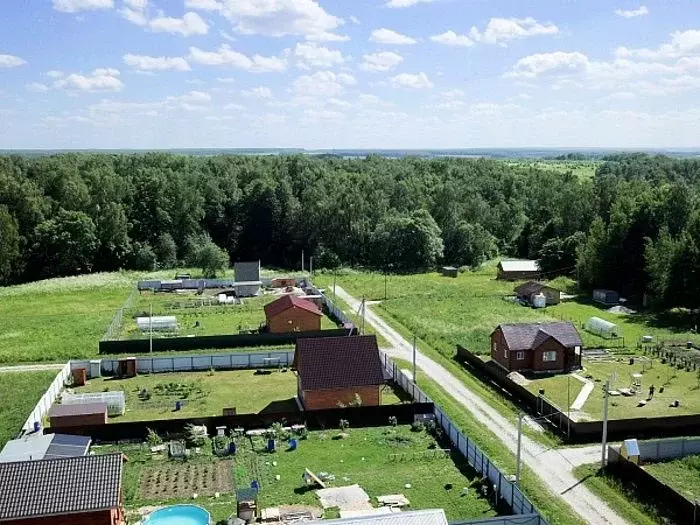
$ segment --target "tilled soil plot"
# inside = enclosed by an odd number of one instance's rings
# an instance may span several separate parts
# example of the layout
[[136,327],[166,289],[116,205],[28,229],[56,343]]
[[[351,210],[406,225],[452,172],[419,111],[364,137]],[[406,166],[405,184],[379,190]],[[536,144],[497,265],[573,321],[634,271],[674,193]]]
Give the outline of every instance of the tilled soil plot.
[[222,494],[231,493],[233,489],[232,477],[233,461],[217,461],[210,463],[191,463],[158,465],[144,471],[141,477],[140,488],[141,497],[145,500],[159,500],[183,498],[191,498],[194,493],[204,496],[211,496],[217,492]]

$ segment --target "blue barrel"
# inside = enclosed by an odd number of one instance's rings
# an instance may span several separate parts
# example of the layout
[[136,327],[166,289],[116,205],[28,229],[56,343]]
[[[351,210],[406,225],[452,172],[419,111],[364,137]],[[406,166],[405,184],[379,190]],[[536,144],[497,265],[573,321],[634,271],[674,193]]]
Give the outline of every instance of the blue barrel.
[[181,403],[180,401],[176,401],[175,406],[175,411],[180,411],[181,409]]
[[296,438],[292,438],[289,442],[289,450],[292,451],[296,450],[298,445],[298,442]]
[[268,442],[267,446],[267,450],[271,452],[275,450],[275,440],[273,439],[269,439]]
[[251,483],[251,489],[258,491],[259,491],[259,483],[257,480],[253,480]]
[[37,433],[40,431],[41,427],[41,423],[37,421],[35,421],[34,424],[33,429],[34,427],[34,432]]
[[234,442],[230,442],[229,447],[229,451],[231,454],[235,454],[236,452],[236,443]]

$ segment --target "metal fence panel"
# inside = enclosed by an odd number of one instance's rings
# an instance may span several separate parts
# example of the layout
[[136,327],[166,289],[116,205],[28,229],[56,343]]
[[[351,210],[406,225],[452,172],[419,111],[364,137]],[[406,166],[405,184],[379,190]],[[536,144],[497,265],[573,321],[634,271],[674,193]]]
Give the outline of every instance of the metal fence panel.
[[22,427],[22,432],[30,432],[34,430],[34,424],[37,423],[41,424],[43,418],[48,412],[56,399],[62,390],[67,380],[71,374],[71,367],[70,363],[66,363],[56,376],[49,387],[37,403]]

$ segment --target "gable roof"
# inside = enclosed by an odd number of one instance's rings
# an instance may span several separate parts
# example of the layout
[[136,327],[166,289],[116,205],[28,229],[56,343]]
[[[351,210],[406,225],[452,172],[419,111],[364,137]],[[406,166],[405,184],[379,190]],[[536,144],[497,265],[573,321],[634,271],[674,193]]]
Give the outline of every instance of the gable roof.
[[499,262],[499,265],[503,271],[508,272],[539,272],[540,270],[538,261],[532,260],[503,260]]
[[507,345],[510,350],[518,351],[523,350],[530,350],[538,347],[547,339],[551,337],[563,346],[567,347],[582,346],[582,342],[576,329],[571,322],[557,322],[555,323],[545,323],[539,324],[535,323],[509,324],[502,324],[497,327],[501,329]]
[[359,525],[447,525],[448,523],[444,510],[440,509],[431,509],[427,510],[409,511],[388,514],[374,515],[352,518],[348,518],[329,520],[318,520],[328,524]]
[[0,493],[0,521],[69,514],[115,508],[120,505],[120,498],[122,475],[122,454],[111,454],[98,456],[88,456],[64,459],[0,463],[0,485],[3,489]]
[[547,288],[551,290],[558,291],[559,290],[544,283],[539,282],[535,281],[528,281],[516,287],[514,290],[518,295],[525,295],[530,296],[530,295],[539,293],[543,289]]
[[329,337],[321,338],[301,338],[297,340],[294,363],[300,378],[302,390],[319,390],[352,387],[381,385],[385,382],[375,334],[352,336]]
[[272,318],[291,308],[298,308],[309,312],[316,315],[321,316],[322,314],[321,310],[312,302],[296,296],[291,295],[284,295],[272,302],[265,305],[264,310],[267,318]]

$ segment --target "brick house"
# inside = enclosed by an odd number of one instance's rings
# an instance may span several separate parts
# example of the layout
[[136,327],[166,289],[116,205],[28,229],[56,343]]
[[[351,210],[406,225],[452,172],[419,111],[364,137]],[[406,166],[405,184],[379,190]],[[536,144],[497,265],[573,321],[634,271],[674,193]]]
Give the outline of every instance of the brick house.
[[294,362],[294,367],[297,371],[298,397],[307,410],[338,408],[339,404],[350,405],[356,394],[360,396],[363,406],[377,406],[381,404],[381,390],[385,383],[376,337],[371,335],[318,338],[303,338],[297,340]]
[[268,329],[272,333],[282,333],[312,331],[317,331],[321,330],[321,319],[323,315],[320,309],[313,302],[291,295],[284,295],[264,307]]
[[518,298],[529,303],[532,303],[532,296],[541,293],[545,296],[546,301],[546,305],[555,305],[560,303],[561,299],[561,291],[557,289],[540,282],[534,281],[528,281],[518,286],[514,290]]
[[121,492],[122,484],[122,466],[123,458],[121,454],[110,454],[59,459],[0,463],[0,523],[15,525],[122,525],[124,521]]
[[557,323],[501,324],[491,333],[491,357],[494,362],[509,372],[515,371],[541,373],[567,372],[581,367],[581,358],[582,342],[576,328],[569,322],[558,322]]

